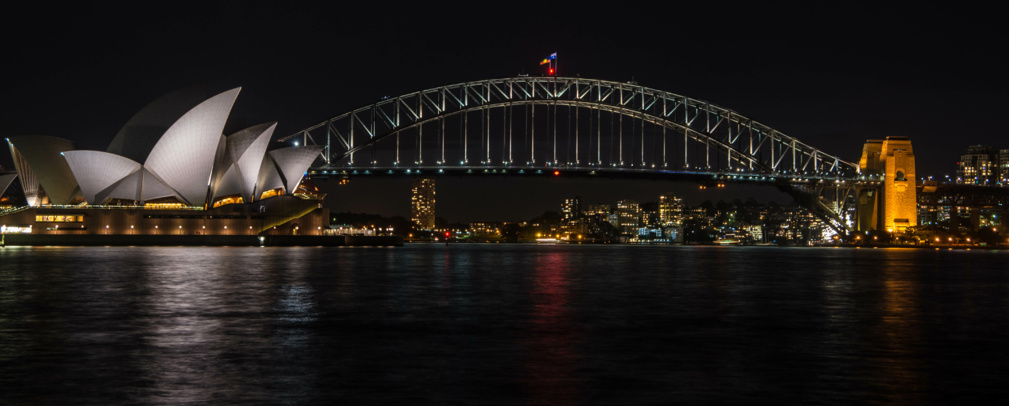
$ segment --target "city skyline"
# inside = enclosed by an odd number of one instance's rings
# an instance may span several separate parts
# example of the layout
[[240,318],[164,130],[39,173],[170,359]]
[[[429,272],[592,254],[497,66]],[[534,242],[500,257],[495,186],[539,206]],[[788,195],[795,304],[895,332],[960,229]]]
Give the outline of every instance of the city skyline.
[[[345,21],[327,18],[342,10],[331,8],[285,7],[255,3],[210,3],[198,12],[168,5],[155,10],[97,5],[76,5],[48,11],[33,5],[14,5],[7,15],[19,20],[3,29],[15,81],[0,90],[0,121],[4,122],[3,136],[38,134],[72,139],[84,149],[102,149],[141,104],[169,91],[194,86],[217,90],[243,85],[250,97],[239,99],[225,131],[229,133],[265,121],[278,121],[277,136],[287,135],[327,118],[380,99],[434,86],[518,74],[541,74],[538,62],[555,51],[560,57],[559,75],[629,81],[705,100],[731,108],[850,161],[857,161],[863,142],[892,135],[908,136],[915,143],[919,175],[954,175],[959,151],[971,144],[997,144],[1002,131],[997,118],[1006,107],[1005,82],[987,45],[1002,29],[985,13],[949,11],[935,4],[920,7],[921,17],[913,21],[885,18],[902,12],[896,8],[865,14],[861,10],[810,9],[805,20],[778,17],[780,10],[761,8],[718,14],[725,21],[716,30],[692,16],[710,15],[714,10],[702,5],[688,6],[672,21],[647,17],[630,32],[599,32],[579,24],[577,18],[555,18],[546,10],[521,25],[507,15],[491,16],[488,23],[512,28],[485,33],[458,31],[450,24],[423,24],[423,18],[392,13],[381,20],[366,17]],[[469,200],[465,206],[500,205],[517,210],[510,216],[518,217],[551,198],[558,187],[549,181],[507,181],[494,181],[510,201]],[[333,210],[375,205],[359,197],[385,194],[386,180],[353,179],[348,189],[326,181],[319,182]],[[493,196],[480,181],[444,179],[442,188],[446,202],[456,195]],[[786,203],[789,199],[772,188],[753,189],[731,186],[719,192]],[[565,192],[607,188],[616,194],[631,194],[654,185],[605,181]],[[695,197],[696,184],[664,184],[654,189],[680,189],[685,199],[707,199],[711,190]],[[18,28],[29,25],[61,28],[30,35]],[[377,204],[382,213],[403,213],[408,207]],[[0,157],[2,167],[13,168],[7,157]],[[752,21],[752,15],[766,16],[759,25]],[[737,44],[729,50],[718,44]]]

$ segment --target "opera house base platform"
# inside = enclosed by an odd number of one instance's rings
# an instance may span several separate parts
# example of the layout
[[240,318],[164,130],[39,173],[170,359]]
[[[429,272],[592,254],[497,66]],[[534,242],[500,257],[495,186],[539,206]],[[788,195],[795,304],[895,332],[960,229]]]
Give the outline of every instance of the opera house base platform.
[[395,238],[367,238],[323,235],[323,230],[328,227],[329,213],[319,200],[308,200],[290,196],[276,196],[249,204],[232,204],[206,210],[195,208],[171,208],[155,206],[53,206],[27,207],[11,210],[0,216],[4,245],[9,246],[22,245],[115,246],[180,246],[292,246],[297,245],[326,246],[401,245],[402,241]]
[[277,246],[285,247],[300,246],[344,246],[353,247],[376,246],[403,246],[403,238],[396,236],[337,236],[265,235],[261,236],[239,235],[56,235],[6,234],[3,243],[6,247],[25,246],[264,246],[268,247]]

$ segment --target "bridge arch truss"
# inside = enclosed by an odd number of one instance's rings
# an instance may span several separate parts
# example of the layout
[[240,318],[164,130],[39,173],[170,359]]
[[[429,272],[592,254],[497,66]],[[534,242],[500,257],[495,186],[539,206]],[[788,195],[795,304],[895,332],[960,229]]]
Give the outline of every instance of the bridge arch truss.
[[280,140],[324,145],[321,168],[384,166],[431,166],[436,165],[628,168],[689,170],[700,172],[739,172],[824,178],[856,178],[859,166],[822,151],[748,117],[712,103],[634,84],[579,78],[553,77],[515,77],[454,84],[387,98],[334,117]]
[[769,179],[845,235],[850,229],[849,210],[857,183],[865,180],[855,163],[848,162],[737,112],[709,102],[631,83],[567,77],[540,77],[522,76],[453,84],[382,99],[334,117],[283,138],[281,142],[324,145],[323,154],[311,170],[314,175],[404,171],[413,174],[490,170],[560,170],[647,176],[668,174],[723,179]]

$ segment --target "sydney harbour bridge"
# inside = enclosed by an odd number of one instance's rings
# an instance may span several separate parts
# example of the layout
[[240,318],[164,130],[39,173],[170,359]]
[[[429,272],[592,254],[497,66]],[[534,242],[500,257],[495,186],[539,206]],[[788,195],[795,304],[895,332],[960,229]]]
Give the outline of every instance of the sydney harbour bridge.
[[690,181],[706,184],[745,183],[764,184],[782,189],[844,236],[853,232],[856,200],[860,189],[880,187],[880,176],[861,173],[858,163],[848,162],[742,114],[716,104],[631,83],[569,77],[520,76],[447,85],[384,99],[336,116],[284,138],[280,142],[324,145],[321,157],[309,171],[310,177],[391,176],[563,176]]

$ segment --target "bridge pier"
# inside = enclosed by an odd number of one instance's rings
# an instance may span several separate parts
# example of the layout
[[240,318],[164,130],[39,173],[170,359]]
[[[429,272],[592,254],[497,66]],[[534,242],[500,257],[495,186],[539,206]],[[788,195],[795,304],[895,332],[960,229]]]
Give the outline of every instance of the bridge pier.
[[878,178],[880,182],[879,187],[867,187],[860,190],[858,196],[856,228],[861,232],[872,230],[901,233],[917,224],[916,174],[914,156],[910,140],[906,137],[892,136],[882,140],[869,140],[864,144],[862,156],[860,160],[860,169],[863,176]]

